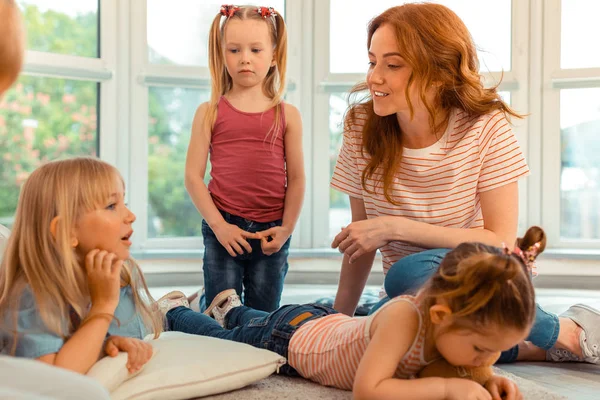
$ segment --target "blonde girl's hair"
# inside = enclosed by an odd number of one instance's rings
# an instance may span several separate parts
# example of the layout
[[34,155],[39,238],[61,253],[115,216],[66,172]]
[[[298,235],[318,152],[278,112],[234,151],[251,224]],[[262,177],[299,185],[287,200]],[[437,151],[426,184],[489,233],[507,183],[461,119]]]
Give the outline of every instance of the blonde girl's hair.
[[[546,235],[541,228],[535,226],[528,229],[524,237],[518,239],[516,245],[522,252],[512,252],[479,243],[463,243],[447,254],[442,261],[438,270],[426,284],[422,292],[426,309],[440,301],[449,306],[455,319],[452,326],[472,329],[487,329],[490,325],[513,328],[522,331],[530,328],[534,320],[536,311],[534,290],[531,280],[531,273],[528,263],[545,249]],[[537,249],[531,260],[525,260],[518,254],[530,250],[534,245]]]
[[230,16],[225,16],[220,13],[216,15],[210,28],[208,49],[209,67],[211,78],[211,96],[208,109],[205,115],[204,126],[205,132],[211,132],[217,116],[217,108],[220,97],[226,94],[233,87],[233,81],[226,68],[224,53],[224,36],[227,24],[231,19],[246,20],[262,20],[269,26],[270,38],[274,48],[275,66],[271,67],[262,84],[264,94],[272,100],[272,107],[275,107],[275,116],[274,123],[267,136],[272,136],[272,142],[276,139],[278,133],[282,128],[282,117],[283,109],[281,103],[283,99],[285,88],[287,64],[287,32],[285,23],[279,12],[275,12],[272,16],[263,17],[256,6],[240,6],[232,11]]
[[19,10],[14,0],[0,0],[0,40],[0,96],[12,85],[17,78],[22,66],[25,46],[24,37],[24,31]]
[[[91,158],[74,158],[47,163],[35,170],[22,186],[12,232],[9,238],[0,269],[0,320],[7,321],[7,316],[14,318],[12,327],[16,327],[20,299],[27,286],[31,289],[42,320],[48,329],[62,338],[68,338],[76,329],[70,317],[73,311],[83,322],[88,311],[90,300],[85,270],[71,244],[71,234],[78,219],[86,213],[99,208],[104,208],[114,188],[115,179],[122,179],[116,168],[103,161]],[[153,331],[156,338],[163,329],[163,318],[148,305],[153,301],[139,267],[134,260],[130,259],[124,263],[121,275],[122,282],[131,285],[135,305],[148,331]],[[59,217],[54,236],[49,226],[55,217]],[[15,330],[12,352],[16,348],[17,334]]]
[[[391,27],[395,34],[402,57],[413,70],[404,92],[411,115],[415,112],[409,94],[413,86],[417,89],[420,100],[428,111],[430,130],[435,133],[448,122],[449,114],[436,125],[436,117],[439,110],[447,111],[454,108],[462,109],[473,118],[497,111],[508,117],[523,118],[500,97],[496,87],[485,88],[482,82],[476,48],[471,35],[463,21],[450,8],[434,3],[408,3],[390,8],[371,20],[368,27],[367,48],[371,45],[373,34],[383,25]],[[350,105],[345,118],[345,130],[349,129],[359,119],[365,119],[363,130],[363,152],[369,155],[370,159],[362,174],[361,181],[363,187],[368,193],[374,190],[366,185],[369,179],[376,177],[383,189],[385,197],[391,204],[400,205],[392,194],[392,185],[402,160],[403,136],[396,115],[379,116],[374,112],[372,99],[365,81],[350,89]],[[432,105],[426,98],[427,90],[433,85],[438,86],[437,95]]]

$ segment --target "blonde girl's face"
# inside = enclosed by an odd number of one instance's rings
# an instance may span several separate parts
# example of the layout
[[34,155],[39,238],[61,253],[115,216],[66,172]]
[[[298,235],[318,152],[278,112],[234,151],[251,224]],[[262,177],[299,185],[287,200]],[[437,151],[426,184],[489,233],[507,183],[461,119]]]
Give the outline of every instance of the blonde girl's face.
[[446,361],[455,366],[473,367],[477,367],[485,365],[492,365],[498,358],[501,352],[508,350],[524,340],[528,333],[509,328],[496,327],[488,329],[484,332],[479,332],[469,329],[455,329],[447,331],[434,335],[437,350]]
[[265,78],[271,67],[275,65],[273,44],[271,39],[271,35],[266,21],[251,19],[245,20],[233,19],[228,21],[225,27],[224,42],[225,61],[227,70],[232,79],[234,86],[243,87],[252,87],[261,84]]
[[129,210],[124,202],[124,187],[120,177],[115,176],[113,187],[109,195],[101,206],[81,216],[76,223],[75,234],[77,243],[76,248],[78,256],[82,259],[91,251],[95,249],[105,250],[110,253],[114,253],[119,259],[124,260],[130,258],[131,237],[133,233],[132,225],[136,218],[134,214]]

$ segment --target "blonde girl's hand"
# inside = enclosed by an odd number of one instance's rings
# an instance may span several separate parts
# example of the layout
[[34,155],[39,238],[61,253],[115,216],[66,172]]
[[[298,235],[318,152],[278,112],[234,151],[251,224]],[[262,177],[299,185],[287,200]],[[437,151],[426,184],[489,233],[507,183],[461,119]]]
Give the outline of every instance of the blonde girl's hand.
[[139,339],[119,336],[109,336],[105,345],[105,353],[111,357],[116,357],[120,351],[126,352],[128,355],[128,360],[126,366],[130,373],[134,373],[140,370],[151,358],[153,354],[153,349],[150,344]]
[[120,294],[120,276],[123,260],[119,260],[115,254],[96,249],[91,251],[86,255],[85,262],[85,266],[87,274],[88,284],[92,306],[91,314],[95,312],[112,314],[118,305]]
[[523,398],[522,394],[515,383],[511,380],[507,378],[494,375],[486,382],[485,387],[491,395],[493,400],[522,400]]
[[[264,231],[257,232],[258,235],[260,235],[261,243],[261,248],[263,253],[268,256],[278,252],[288,239],[292,233],[287,229],[281,226],[275,226],[275,227],[268,229]],[[269,242],[269,236],[272,239]]]
[[231,256],[234,257],[244,254],[244,248],[249,254],[253,251],[246,239],[261,239],[256,233],[251,233],[243,230],[237,226],[226,222],[221,224],[212,229],[218,240]]
[[458,378],[452,378],[448,379],[445,379],[445,398],[451,400],[492,400],[491,394],[482,386],[480,384],[470,380]]

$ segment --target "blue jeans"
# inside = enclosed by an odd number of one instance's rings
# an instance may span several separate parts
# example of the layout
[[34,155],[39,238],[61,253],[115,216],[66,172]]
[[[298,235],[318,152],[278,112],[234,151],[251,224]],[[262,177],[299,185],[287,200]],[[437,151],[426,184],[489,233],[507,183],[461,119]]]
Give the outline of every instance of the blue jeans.
[[[329,307],[313,304],[305,305],[286,305],[270,313],[253,309],[245,306],[235,307],[226,314],[224,322],[225,328],[221,327],[215,320],[202,313],[197,312],[185,307],[178,307],[169,311],[166,315],[169,330],[218,338],[249,344],[255,347],[270,350],[288,359],[288,349],[290,340],[295,331],[306,322],[337,312]],[[295,369],[287,364],[280,369],[282,373],[292,376],[299,376]]]
[[[404,257],[393,265],[386,276],[384,285],[387,296],[372,308],[371,314],[392,298],[404,294],[416,292],[438,268],[443,258],[451,250],[447,249],[432,249]],[[531,342],[536,346],[545,350],[551,349],[557,341],[560,327],[558,316],[545,311],[537,304],[535,320],[532,328],[526,340]],[[516,361],[518,354],[518,345],[501,354],[498,363],[507,363]]]
[[[202,224],[202,231],[204,243],[204,254],[203,269],[205,292],[205,297],[201,301],[201,309],[204,310],[212,301],[217,294],[224,290],[233,288],[243,300],[244,304],[255,309],[265,311],[273,311],[279,307],[285,277],[288,270],[288,256],[291,236],[278,252],[268,256],[262,252],[260,240],[254,239],[247,239],[252,248],[252,253],[245,252],[233,258],[220,243],[209,225],[203,219]],[[265,230],[277,226],[281,226],[282,220],[263,223],[253,221],[221,211],[226,222],[237,226],[243,230],[252,233]]]

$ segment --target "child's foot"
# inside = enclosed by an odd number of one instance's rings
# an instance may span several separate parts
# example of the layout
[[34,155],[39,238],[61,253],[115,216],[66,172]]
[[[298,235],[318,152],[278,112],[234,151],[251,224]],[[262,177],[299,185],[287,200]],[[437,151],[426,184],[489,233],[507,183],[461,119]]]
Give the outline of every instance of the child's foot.
[[158,309],[164,316],[169,311],[174,308],[182,306],[185,307],[189,307],[189,304],[185,294],[180,291],[173,291],[168,293],[159,299],[156,303]]
[[228,289],[217,294],[211,303],[203,313],[214,318],[218,322],[221,327],[224,327],[224,320],[227,313],[233,308],[238,307],[242,305],[241,301],[235,290],[236,289]]
[[547,360],[560,362],[569,361],[580,362],[582,361],[595,364],[600,364],[600,312],[594,308],[581,304],[577,304],[572,306],[564,313],[559,316],[572,319],[577,325],[579,344],[583,358],[567,350],[554,348],[547,351]]

